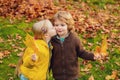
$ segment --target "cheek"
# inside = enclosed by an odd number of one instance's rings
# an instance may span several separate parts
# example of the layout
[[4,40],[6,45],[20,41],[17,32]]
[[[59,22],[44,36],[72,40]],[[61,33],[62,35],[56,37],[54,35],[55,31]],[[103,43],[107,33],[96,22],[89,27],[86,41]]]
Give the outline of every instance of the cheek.
[[52,35],[56,35],[56,30],[52,30],[50,34]]

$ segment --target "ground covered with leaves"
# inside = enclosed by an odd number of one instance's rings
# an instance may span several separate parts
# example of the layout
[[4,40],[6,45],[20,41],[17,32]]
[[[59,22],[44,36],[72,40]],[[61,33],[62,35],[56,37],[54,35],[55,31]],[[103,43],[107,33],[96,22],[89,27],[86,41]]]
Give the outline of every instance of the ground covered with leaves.
[[[28,3],[24,0],[25,1],[21,2],[23,0],[18,0],[18,3],[14,2],[16,0],[11,0],[11,2],[8,0],[0,0],[0,29],[0,80],[19,80],[18,78],[14,78],[14,71],[20,55],[24,52],[25,46],[23,43],[23,41],[26,35],[26,33],[28,33],[32,34],[31,32],[31,28],[34,22],[46,18],[51,19],[54,14],[59,10],[64,10],[69,11],[72,15],[75,21],[75,29],[76,31],[79,35],[86,49],[90,51],[95,51],[97,46],[100,46],[102,42],[103,36],[107,36],[107,42],[108,44],[107,49],[108,57],[102,61],[97,61],[93,62],[89,61],[85,61],[81,59],[79,60],[83,63],[81,64],[80,65],[80,76],[79,80],[119,80],[120,78],[120,14],[120,3],[119,1],[109,0],[100,0],[102,1],[94,0],[85,0],[73,1],[71,0],[61,4],[56,2],[46,2],[45,4],[38,8],[37,5],[39,5],[45,2],[40,2],[36,4],[35,0],[27,0],[31,2]],[[52,76],[50,74],[50,79],[48,80],[53,80]],[[47,0],[50,1],[52,0]]]

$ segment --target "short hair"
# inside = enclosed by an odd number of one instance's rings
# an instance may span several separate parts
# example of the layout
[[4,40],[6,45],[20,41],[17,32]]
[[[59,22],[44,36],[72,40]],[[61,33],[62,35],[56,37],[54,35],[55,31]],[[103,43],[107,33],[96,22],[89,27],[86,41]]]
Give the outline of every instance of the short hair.
[[65,11],[59,11],[54,15],[53,20],[54,22],[57,18],[58,19],[64,22],[68,25],[68,31],[70,31],[74,29],[74,21],[72,16],[69,12]]

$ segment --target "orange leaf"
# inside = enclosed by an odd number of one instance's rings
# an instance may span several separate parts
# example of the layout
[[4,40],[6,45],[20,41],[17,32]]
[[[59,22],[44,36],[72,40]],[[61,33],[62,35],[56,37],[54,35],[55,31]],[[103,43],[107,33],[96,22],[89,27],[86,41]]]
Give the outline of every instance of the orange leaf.
[[104,78],[107,80],[115,80],[116,77],[117,79],[117,73],[119,73],[115,70],[116,71],[112,71],[112,75],[108,75]]
[[88,80],[94,80],[94,76],[92,75],[91,75]]
[[16,67],[16,65],[12,63],[11,63],[7,66],[14,68]]
[[101,51],[101,50],[100,46],[97,46],[94,53],[95,55],[100,53]]

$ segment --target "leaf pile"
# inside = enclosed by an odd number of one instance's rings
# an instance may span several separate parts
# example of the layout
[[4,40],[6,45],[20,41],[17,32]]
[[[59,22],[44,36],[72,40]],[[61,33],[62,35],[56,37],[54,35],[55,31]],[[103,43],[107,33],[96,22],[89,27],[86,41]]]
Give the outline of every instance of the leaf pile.
[[8,16],[13,19],[15,18],[20,19],[23,17],[27,18],[27,20],[35,19],[36,18],[41,17],[45,17],[43,16],[49,14],[53,13],[52,9],[54,6],[52,2],[52,0],[0,0],[0,16],[8,17]]

